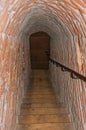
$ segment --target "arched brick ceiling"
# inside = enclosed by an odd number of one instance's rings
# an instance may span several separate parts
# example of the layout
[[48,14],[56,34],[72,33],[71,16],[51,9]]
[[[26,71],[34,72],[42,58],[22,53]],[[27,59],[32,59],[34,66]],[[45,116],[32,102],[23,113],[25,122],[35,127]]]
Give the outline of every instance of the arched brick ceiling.
[[[82,36],[86,36],[86,28],[85,24],[86,18],[86,4],[85,0],[53,0],[55,1],[49,0],[25,0],[27,1],[21,0],[8,0],[10,1],[5,0],[1,0],[0,3],[1,7],[0,8],[1,17],[0,18],[3,19],[1,23],[1,27],[0,29],[1,33],[3,31],[6,33],[13,35],[17,32],[18,32],[18,30],[24,21],[26,17],[30,17],[31,16],[30,13],[32,13],[35,7],[36,8],[41,9],[47,12],[46,13],[45,15],[49,15],[50,14],[54,15],[69,29],[72,33],[77,35],[79,32]],[[37,13],[33,14],[36,15],[38,14],[40,16],[41,13],[39,12],[36,14]],[[5,17],[4,15],[5,13]],[[27,24],[26,22],[25,24]]]
[[[64,34],[67,37],[71,37],[69,38],[73,40],[70,42],[76,43],[76,52],[77,54],[79,67],[81,68],[82,65],[85,59],[85,54],[86,53],[82,54],[83,51],[85,52],[86,52],[86,50],[82,48],[82,43],[84,47],[85,46],[86,32],[86,4],[85,0],[53,0],[55,1],[49,0],[8,0],[10,1],[5,0],[1,0],[0,3],[0,22],[0,32],[2,32],[8,35],[15,36],[22,36],[26,38],[29,33],[29,36],[32,32],[36,32],[38,30],[44,31],[54,38],[55,35],[59,36],[58,37]],[[80,48],[81,46],[81,50]]]

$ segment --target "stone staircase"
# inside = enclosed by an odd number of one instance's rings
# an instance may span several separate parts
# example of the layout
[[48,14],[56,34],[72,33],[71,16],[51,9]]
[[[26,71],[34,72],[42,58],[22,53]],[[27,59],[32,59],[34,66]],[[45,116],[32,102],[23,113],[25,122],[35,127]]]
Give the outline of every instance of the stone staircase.
[[29,88],[21,106],[21,113],[18,118],[18,122],[19,122],[17,130],[51,130],[75,130],[74,128],[74,124],[71,119],[70,114],[67,110],[65,106],[56,99],[54,92],[49,80],[48,75],[48,71],[46,70],[34,70],[32,71],[31,82],[31,87]]

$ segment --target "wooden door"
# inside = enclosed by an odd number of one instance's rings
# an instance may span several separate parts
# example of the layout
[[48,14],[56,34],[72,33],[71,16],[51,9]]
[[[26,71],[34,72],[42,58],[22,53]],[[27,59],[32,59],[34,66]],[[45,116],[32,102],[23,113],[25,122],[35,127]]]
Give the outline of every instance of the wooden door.
[[38,32],[36,33],[31,35],[30,40],[30,45],[31,59],[31,68],[34,69],[48,69],[49,67],[49,63],[48,58],[45,52],[48,51],[49,53],[50,49],[50,38],[46,33],[42,32]]

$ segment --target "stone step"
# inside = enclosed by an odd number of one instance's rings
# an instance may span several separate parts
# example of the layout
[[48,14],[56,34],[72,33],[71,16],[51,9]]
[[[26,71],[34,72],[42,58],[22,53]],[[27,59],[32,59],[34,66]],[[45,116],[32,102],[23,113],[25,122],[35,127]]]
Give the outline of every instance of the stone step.
[[51,94],[52,96],[53,92],[54,91],[28,91],[27,93],[28,95],[31,94],[33,95],[34,94],[40,95],[38,94],[43,95],[49,94],[47,95]]
[[52,93],[53,92],[52,89],[37,89],[33,88],[35,89],[31,89],[28,91],[29,93],[34,92],[38,92],[40,95],[40,92],[51,92]]
[[28,101],[33,102],[51,102],[49,101],[53,102],[57,102],[56,101],[55,97],[50,97],[52,98],[25,98],[24,97],[23,102],[30,102]]
[[54,91],[51,85],[49,80],[48,79],[48,73],[47,72],[43,70],[44,71],[36,70],[38,71],[33,71],[33,76],[31,78],[31,85],[26,94],[23,100],[23,102],[21,106],[21,112],[19,116],[18,117],[19,124],[17,130],[51,130],[74,130],[73,123],[71,119],[70,114],[66,108],[63,104],[58,101],[60,100],[56,98],[54,92]]
[[31,83],[31,87],[42,87],[40,88],[45,87],[43,88],[48,87],[52,88],[52,85],[48,83],[50,82],[44,81],[39,81],[35,80],[37,81],[31,81],[34,83]]
[[45,123],[41,124],[37,124],[25,125],[19,125],[17,130],[74,130],[74,126],[73,123]]
[[43,68],[43,70],[39,69],[40,70],[36,69],[38,70],[32,70],[31,73],[31,77],[34,77],[35,75],[35,78],[40,77],[38,78],[42,77],[40,78],[48,77],[49,73],[49,71],[48,70],[44,70]]
[[46,88],[44,89],[49,88],[51,89],[53,87],[49,85],[35,85],[37,86],[33,85],[35,86],[30,86],[30,90],[32,88]]
[[66,108],[25,108],[27,109],[23,108],[25,109],[21,108],[21,115],[32,114],[39,114],[37,115],[42,114],[53,114],[64,113],[62,114],[67,113],[68,115],[68,112]]
[[47,88],[41,87],[33,87],[28,90],[29,91],[46,91],[44,90],[48,91],[52,91],[52,88],[46,87]]
[[32,81],[35,81],[31,83],[33,84],[35,82],[39,81],[39,83],[44,81],[45,82],[49,82],[50,85],[50,82],[48,78],[49,77],[34,77],[36,78],[33,77],[29,79]]
[[71,122],[70,115],[68,114],[61,114],[49,115],[45,114],[47,115],[29,115],[19,116],[19,123],[22,124],[34,124],[47,123],[59,123],[57,122],[61,123],[63,122],[64,123],[70,123]]
[[49,98],[50,99],[55,98],[55,95],[51,94],[39,95],[41,94],[36,95],[38,94],[34,95],[36,94],[33,95],[32,93],[25,95],[25,98]]
[[50,82],[46,79],[42,80],[37,79],[33,79],[31,85],[35,85],[33,84],[40,86],[38,85],[47,86],[51,86]]
[[[47,76],[45,77],[41,76],[43,77],[35,76],[37,77],[31,77],[30,80],[33,81],[40,81],[41,82],[42,81],[49,82],[50,85],[50,81],[48,77]],[[32,81],[32,83],[33,83],[33,82]]]
[[63,105],[65,104],[59,103],[54,102],[56,103],[51,103],[47,102],[49,103],[46,102],[44,103],[22,103],[21,107],[24,108],[55,108],[60,107],[58,108],[62,107],[60,108],[64,107],[62,108],[66,107]]
[[[38,80],[36,84],[36,82],[32,84],[31,83],[31,87],[36,88],[50,88],[51,87],[52,89],[52,86],[47,83],[46,82],[42,84],[41,82],[39,83],[38,84]],[[46,84],[46,85],[45,86],[45,84]]]
[[44,103],[42,104],[47,103],[56,103],[56,100],[48,100],[44,99],[42,100],[38,99],[40,100],[33,100],[35,99],[30,100],[28,99],[26,100],[27,99],[23,100],[23,103],[27,103],[25,104],[32,103]]

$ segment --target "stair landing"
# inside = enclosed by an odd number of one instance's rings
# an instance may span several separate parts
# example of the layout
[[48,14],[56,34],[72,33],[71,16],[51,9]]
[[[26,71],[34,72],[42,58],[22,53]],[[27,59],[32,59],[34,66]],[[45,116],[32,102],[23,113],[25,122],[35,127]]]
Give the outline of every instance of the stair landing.
[[65,106],[56,99],[53,89],[51,85],[48,77],[49,73],[47,70],[34,70],[32,71],[31,82],[31,86],[28,90],[26,95],[23,100],[23,102],[21,106],[21,113],[18,118],[19,123],[18,125],[18,129],[16,130],[75,130],[74,128],[74,124],[71,119],[70,114],[67,110]]

